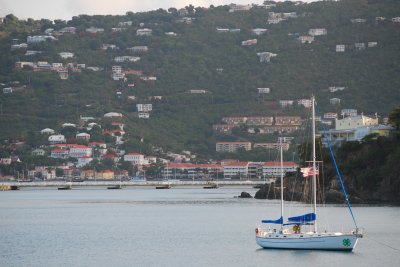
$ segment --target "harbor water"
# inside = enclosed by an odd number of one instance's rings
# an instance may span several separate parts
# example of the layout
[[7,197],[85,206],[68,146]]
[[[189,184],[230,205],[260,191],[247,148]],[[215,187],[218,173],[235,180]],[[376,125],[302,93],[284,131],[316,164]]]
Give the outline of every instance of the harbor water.
[[[274,250],[262,249],[256,245],[254,229],[261,219],[277,219],[280,215],[280,205],[278,201],[234,198],[244,191],[254,194],[256,189],[223,187],[218,189],[186,188],[174,188],[166,190],[157,190],[153,188],[125,188],[121,190],[107,190],[103,188],[85,188],[61,191],[51,188],[24,189],[17,191],[0,192],[0,266],[97,266],[297,266],[398,266],[400,259],[400,207],[357,206],[353,208],[358,226],[365,228],[365,237],[361,239],[353,252]],[[319,229],[330,229],[345,230],[354,228],[354,224],[346,207],[342,205],[329,205],[325,207],[318,207]],[[285,212],[291,215],[303,211],[300,203],[285,203]]]

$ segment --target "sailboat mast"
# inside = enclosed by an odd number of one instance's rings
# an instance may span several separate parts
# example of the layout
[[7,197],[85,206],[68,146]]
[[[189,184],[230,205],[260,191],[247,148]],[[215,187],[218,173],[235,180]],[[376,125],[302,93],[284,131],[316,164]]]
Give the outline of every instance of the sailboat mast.
[[[316,186],[316,147],[315,138],[316,134],[315,123],[315,99],[313,95],[311,100],[312,102],[312,162],[313,166],[312,173],[312,177],[313,197],[313,211],[315,215],[316,213]],[[314,221],[314,232],[317,232],[317,223],[318,222]]]
[[283,229],[283,188],[284,190],[283,183],[283,162],[282,143],[280,142],[280,174],[281,174],[280,179],[280,183],[281,201],[281,216],[282,220],[281,229]]

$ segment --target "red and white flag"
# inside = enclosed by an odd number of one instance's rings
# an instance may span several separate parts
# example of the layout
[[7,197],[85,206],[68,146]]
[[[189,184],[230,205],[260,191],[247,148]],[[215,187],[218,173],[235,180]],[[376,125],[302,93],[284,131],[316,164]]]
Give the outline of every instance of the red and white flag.
[[[300,170],[303,175],[303,177],[308,177],[313,175],[313,167],[308,167],[304,168],[301,168]],[[315,174],[318,175],[319,175],[319,171],[318,166],[316,166],[316,170]]]

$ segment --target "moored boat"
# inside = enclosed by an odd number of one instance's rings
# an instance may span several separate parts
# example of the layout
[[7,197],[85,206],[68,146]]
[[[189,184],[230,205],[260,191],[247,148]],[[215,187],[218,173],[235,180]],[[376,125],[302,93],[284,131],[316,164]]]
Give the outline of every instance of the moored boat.
[[[312,96],[312,162],[312,167],[302,169],[304,177],[312,176],[312,189],[313,211],[309,213],[300,216],[288,217],[285,223],[284,218],[283,192],[284,188],[282,145],[280,148],[281,173],[280,180],[280,185],[281,215],[279,219],[275,220],[261,220],[265,224],[276,224],[281,226],[271,229],[271,226],[266,230],[261,227],[256,228],[256,243],[263,248],[284,249],[328,250],[352,251],[357,244],[359,238],[363,237],[362,229],[358,228],[355,218],[353,213],[344,187],[343,182],[331,149],[330,150],[331,156],[336,169],[339,180],[352,218],[356,229],[345,232],[338,232],[318,231],[317,224],[316,177],[319,173],[316,162],[315,133],[315,100]],[[310,229],[305,231],[301,226],[310,226],[305,228]]]

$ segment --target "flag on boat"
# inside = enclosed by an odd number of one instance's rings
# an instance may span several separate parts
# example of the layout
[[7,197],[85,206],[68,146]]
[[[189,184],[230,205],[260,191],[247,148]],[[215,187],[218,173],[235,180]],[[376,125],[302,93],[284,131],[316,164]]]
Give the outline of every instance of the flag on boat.
[[[308,167],[304,168],[301,168],[300,170],[303,175],[303,177],[308,177],[313,175],[313,167]],[[316,170],[315,174],[318,175],[319,175],[319,169],[317,164],[316,169]]]

